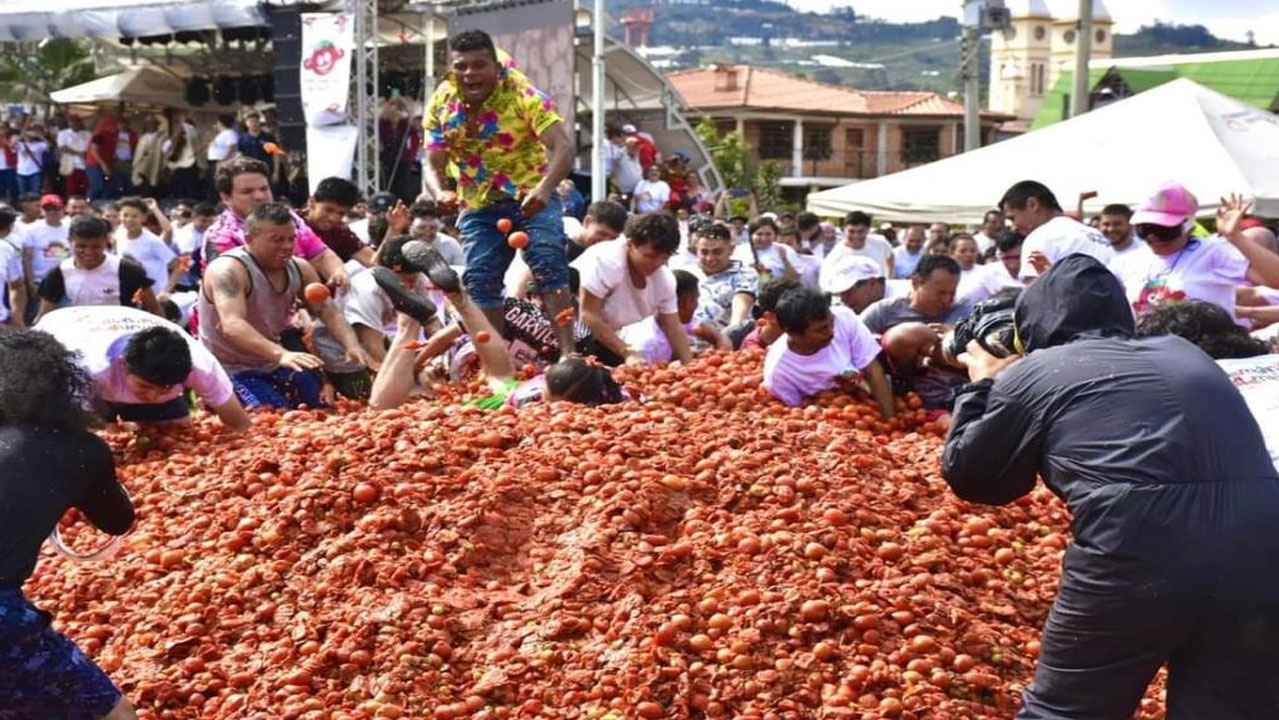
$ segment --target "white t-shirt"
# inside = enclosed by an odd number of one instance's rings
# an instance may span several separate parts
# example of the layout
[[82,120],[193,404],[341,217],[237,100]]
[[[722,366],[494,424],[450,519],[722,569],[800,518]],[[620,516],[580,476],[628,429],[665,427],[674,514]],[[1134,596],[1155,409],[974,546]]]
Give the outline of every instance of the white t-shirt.
[[32,269],[35,280],[40,281],[63,260],[71,256],[69,238],[69,223],[64,219],[58,227],[52,227],[43,219],[28,226],[24,239],[24,247],[32,249]]
[[[394,337],[397,330],[396,312],[389,298],[377,283],[372,272],[362,272],[352,276],[349,283],[338,295],[335,301],[345,320],[353,327],[360,325],[379,331],[388,337]],[[349,363],[345,358],[345,350],[339,341],[326,326],[317,326],[313,336],[318,355],[325,361],[325,369],[330,372],[341,373],[356,372],[363,369],[362,365]],[[425,276],[419,274],[411,292],[427,296],[437,307],[436,317],[443,325],[448,323],[446,297],[442,291],[428,286]]]
[[90,134],[88,130],[76,131],[68,127],[59,131],[56,137],[56,144],[59,149],[68,149],[76,151],[81,154],[71,155],[71,168],[82,170],[86,168],[84,154],[88,148],[90,140]]
[[133,149],[131,144],[132,138],[129,132],[121,129],[118,134],[118,138],[116,152],[116,159],[120,161],[129,161],[132,159]]
[[1021,267],[1019,275],[1022,279],[1038,277],[1038,273],[1030,261],[1031,253],[1041,252],[1052,264],[1071,254],[1080,253],[1091,256],[1108,265],[1115,255],[1108,241],[1098,230],[1062,214],[1045,223],[1026,236],[1021,252]]
[[450,266],[457,267],[465,267],[464,251],[462,245],[454,238],[444,233],[440,232],[436,234],[434,242],[434,247],[441,256]]
[[796,270],[800,271],[800,263],[797,253],[790,247],[774,241],[767,249],[756,249],[753,254],[750,245],[740,246],[734,254],[734,259],[741,261],[748,267],[752,267],[756,256],[760,265],[774,278],[781,279],[785,272],[784,256]]
[[998,263],[998,268],[994,265],[975,265],[970,269],[961,271],[956,293],[957,302],[966,301],[974,304],[982,301],[992,296],[1012,284],[1002,278],[1011,279],[1002,263]]
[[1183,250],[1168,256],[1157,256],[1148,246],[1124,255],[1112,262],[1110,268],[1120,279],[1135,313],[1140,315],[1164,302],[1186,299],[1200,300],[1217,304],[1235,317],[1235,288],[1247,284],[1248,261],[1231,243],[1219,237],[1192,239]]
[[922,245],[918,253],[910,254],[904,245],[893,249],[894,267],[894,278],[899,279],[905,279],[910,277],[914,272],[916,267],[924,255],[924,250]]
[[863,371],[880,353],[880,345],[859,318],[846,307],[831,307],[834,317],[834,331],[831,343],[813,355],[805,356],[790,351],[788,338],[784,336],[768,347],[763,370],[763,384],[769,392],[789,406],[799,405],[804,398],[836,387],[838,379]]
[[[619,337],[649,364],[657,364],[671,361],[675,355],[667,337],[654,316],[623,327],[619,332]],[[690,335],[689,342],[694,342],[691,333],[698,323],[696,319],[684,326],[684,331]]]
[[[351,326],[361,325],[374,329],[382,330],[390,338],[396,334],[397,313],[386,294],[377,283],[373,273],[360,273],[351,279],[349,286],[339,297],[339,303],[344,317]],[[425,276],[419,274],[411,292],[428,297],[437,307],[436,317],[443,324],[448,324],[447,299],[443,292],[436,288],[428,286]]]
[[110,403],[145,404],[128,387],[123,357],[128,340],[136,333],[152,327],[163,327],[178,333],[185,339],[191,354],[192,370],[180,387],[175,387],[152,403],[160,404],[179,397],[186,388],[193,389],[213,408],[229,401],[233,394],[232,384],[226,372],[209,351],[193,337],[171,322],[142,310],[117,305],[72,307],[56,310],[44,316],[34,328],[50,333],[69,350],[80,354],[79,363],[92,378],[97,397]]
[[668,184],[661,180],[651,182],[646,179],[641,181],[635,186],[634,193],[636,200],[636,209],[638,213],[648,213],[661,210],[670,199],[671,190]]
[[[21,251],[8,242],[7,238],[0,241],[0,294],[6,294],[9,283],[22,281],[24,275]],[[10,316],[9,309],[4,302],[0,302],[0,323],[8,320]]]
[[603,300],[602,314],[610,327],[617,329],[655,315],[677,313],[675,277],[669,267],[661,267],[658,271],[647,277],[643,288],[636,288],[631,279],[627,261],[627,242],[621,239],[597,243],[584,251],[571,265],[579,271],[581,288]]
[[973,236],[973,238],[977,244],[979,253],[984,255],[997,245],[996,239],[990,237],[983,232],[979,232]]
[[15,151],[17,155],[16,173],[21,176],[29,176],[41,173],[43,158],[48,149],[47,143],[43,141],[30,141],[24,140],[15,144]]
[[191,255],[197,251],[201,246],[203,233],[198,230],[194,223],[190,222],[180,227],[175,227],[173,231],[173,243],[179,253],[186,255]]
[[176,253],[155,234],[144,228],[136,239],[128,239],[125,227],[121,226],[115,231],[116,250],[119,255],[130,257],[141,264],[154,284],[153,288],[157,293],[161,292],[167,287],[169,275],[169,264],[177,257]]
[[1134,236],[1131,243],[1124,250],[1118,250],[1111,246],[1115,259],[1126,256],[1143,248],[1147,247],[1146,242]]
[[846,241],[837,243],[822,259],[824,266],[833,266],[839,258],[847,254],[861,255],[870,258],[883,267],[887,277],[888,259],[893,256],[893,247],[882,235],[871,233],[867,237],[862,247],[858,249],[851,248]]
[[792,256],[792,262],[799,274],[801,285],[815,289],[820,289],[820,274],[822,266],[822,260],[813,256],[795,252]]
[[370,244],[369,222],[368,218],[362,218],[348,223],[348,228],[360,238],[362,242],[366,245]]
[[1260,428],[1273,464],[1279,471],[1279,355],[1270,354],[1251,358],[1218,360],[1217,362],[1230,377],[1235,386],[1239,390]]
[[223,129],[216,134],[214,138],[210,141],[207,152],[207,159],[212,162],[220,162],[226,159],[236,150],[238,141],[238,133],[232,129]]

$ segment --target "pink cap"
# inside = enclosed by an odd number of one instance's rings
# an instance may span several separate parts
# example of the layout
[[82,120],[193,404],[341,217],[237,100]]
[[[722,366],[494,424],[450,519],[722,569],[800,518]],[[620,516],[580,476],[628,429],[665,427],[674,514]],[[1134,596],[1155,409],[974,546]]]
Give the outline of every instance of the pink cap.
[[1152,224],[1167,227],[1179,226],[1198,212],[1199,204],[1194,195],[1178,183],[1168,182],[1160,187],[1153,196],[1142,203],[1131,219],[1133,225]]

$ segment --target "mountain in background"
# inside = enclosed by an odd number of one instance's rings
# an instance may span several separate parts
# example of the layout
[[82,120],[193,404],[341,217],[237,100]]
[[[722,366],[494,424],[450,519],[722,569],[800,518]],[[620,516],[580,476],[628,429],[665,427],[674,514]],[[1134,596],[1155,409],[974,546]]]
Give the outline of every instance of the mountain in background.
[[[613,18],[621,19],[629,8],[651,8],[656,12],[646,56],[657,66],[666,71],[715,63],[740,63],[771,67],[823,82],[870,90],[929,90],[945,93],[958,90],[962,30],[956,18],[943,17],[923,23],[892,23],[857,15],[855,6],[838,7],[825,14],[799,12],[783,3],[766,0],[667,0],[658,3],[612,0],[608,8]],[[1115,35],[1117,57],[1246,49],[1257,46],[1217,38],[1204,27],[1157,23],[1130,35]],[[982,43],[981,77],[988,78],[988,43]],[[622,36],[620,25],[614,34]]]

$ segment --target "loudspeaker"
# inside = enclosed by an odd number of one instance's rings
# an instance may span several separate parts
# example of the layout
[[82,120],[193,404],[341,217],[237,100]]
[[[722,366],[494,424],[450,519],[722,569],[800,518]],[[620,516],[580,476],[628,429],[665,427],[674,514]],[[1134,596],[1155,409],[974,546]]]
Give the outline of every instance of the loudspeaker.
[[301,12],[310,10],[299,4],[283,5],[267,4],[265,8],[269,19],[272,45],[272,80],[274,101],[279,115],[277,133],[279,142],[290,151],[305,150],[306,136],[306,126],[300,95],[301,31]]

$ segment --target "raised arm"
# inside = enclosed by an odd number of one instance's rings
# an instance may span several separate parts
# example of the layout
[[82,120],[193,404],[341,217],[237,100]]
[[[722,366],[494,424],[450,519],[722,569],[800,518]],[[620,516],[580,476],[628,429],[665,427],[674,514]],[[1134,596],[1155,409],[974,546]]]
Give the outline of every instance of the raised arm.
[[[345,319],[330,297],[321,303],[306,302],[307,308],[314,316],[318,317],[340,343],[346,351],[346,358],[349,362],[358,363],[369,368],[373,364],[365,352],[355,331]],[[319,282],[320,278],[315,269],[306,263],[297,263],[301,273],[303,287]]]
[[1222,198],[1217,214],[1218,232],[1230,242],[1245,258],[1249,264],[1247,279],[1255,284],[1270,287],[1279,287],[1279,255],[1245,239],[1238,225],[1251,206],[1251,201],[1246,201],[1240,196],[1232,194],[1229,198]]

